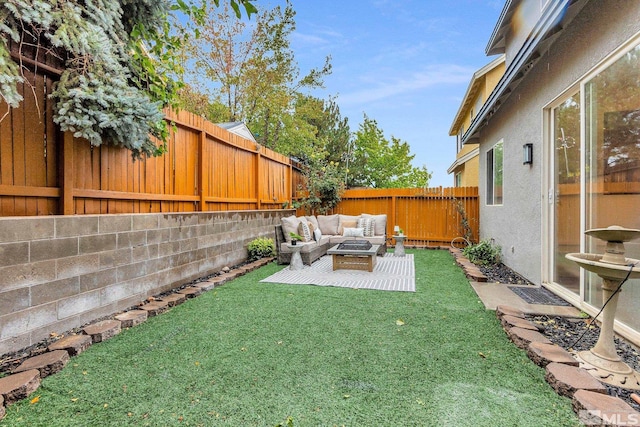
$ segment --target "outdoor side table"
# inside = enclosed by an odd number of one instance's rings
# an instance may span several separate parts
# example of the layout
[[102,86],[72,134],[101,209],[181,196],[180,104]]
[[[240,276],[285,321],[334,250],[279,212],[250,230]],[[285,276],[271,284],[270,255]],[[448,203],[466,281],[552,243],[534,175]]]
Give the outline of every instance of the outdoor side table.
[[404,257],[405,255],[404,241],[406,237],[407,236],[401,235],[394,235],[393,238],[395,239],[396,243],[394,252],[394,256],[400,257]]
[[302,248],[302,245],[297,245],[287,244],[287,246],[292,252],[291,260],[289,267],[290,270],[302,270],[304,267],[303,260],[302,260],[300,252]]

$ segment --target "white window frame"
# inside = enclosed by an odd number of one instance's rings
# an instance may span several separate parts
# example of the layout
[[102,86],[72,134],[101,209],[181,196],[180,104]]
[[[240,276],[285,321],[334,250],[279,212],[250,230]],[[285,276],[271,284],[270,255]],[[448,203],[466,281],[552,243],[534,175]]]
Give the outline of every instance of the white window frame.
[[454,181],[455,187],[461,187],[462,179],[462,172],[456,172],[454,176]]
[[[493,145],[485,154],[486,167],[485,172],[486,185],[485,206],[502,206],[504,203],[504,139],[501,139]],[[498,204],[496,201],[496,185],[495,187],[496,176],[495,157],[494,152],[497,146],[501,145],[502,153],[502,198]],[[492,163],[489,167],[489,155],[491,158]]]

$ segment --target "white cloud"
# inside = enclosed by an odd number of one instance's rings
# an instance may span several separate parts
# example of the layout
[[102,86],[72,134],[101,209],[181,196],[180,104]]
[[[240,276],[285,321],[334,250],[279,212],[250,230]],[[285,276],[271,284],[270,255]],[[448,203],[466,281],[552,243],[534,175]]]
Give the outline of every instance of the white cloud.
[[440,65],[430,65],[420,71],[405,75],[400,74],[393,78],[383,78],[391,73],[387,70],[376,75],[370,73],[365,76],[361,76],[361,80],[364,84],[361,89],[339,96],[338,100],[341,105],[358,105],[390,98],[401,95],[412,93],[438,85],[467,83],[475,70],[470,68],[452,64],[444,64]]
[[302,32],[298,30],[293,33],[292,38],[293,43],[299,48],[311,48],[339,44],[343,43],[345,39],[343,34],[328,27],[323,27],[315,25],[310,25],[307,32]]

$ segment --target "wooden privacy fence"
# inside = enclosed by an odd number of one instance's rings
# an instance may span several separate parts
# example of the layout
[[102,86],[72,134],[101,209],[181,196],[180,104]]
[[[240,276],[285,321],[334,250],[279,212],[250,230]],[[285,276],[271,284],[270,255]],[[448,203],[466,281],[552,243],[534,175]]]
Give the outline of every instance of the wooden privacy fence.
[[172,212],[277,209],[296,196],[300,174],[289,158],[227,131],[191,113],[166,111],[167,120],[174,123],[164,156],[133,161],[129,150],[110,146],[91,147],[87,141],[74,138],[71,133],[61,133],[52,120],[52,102],[48,97],[54,82],[59,78],[60,70],[21,56],[25,64],[38,64],[37,73],[25,70],[25,75],[30,85],[23,85],[24,100],[18,109],[8,109],[6,104],[0,102],[0,203],[0,216],[11,216]]
[[387,214],[387,236],[394,234],[394,225],[399,226],[407,237],[404,243],[410,246],[433,246],[450,245],[453,239],[465,235],[463,221],[466,220],[471,229],[474,243],[478,241],[479,231],[479,200],[477,187],[467,187],[447,188],[437,187],[435,188],[392,189],[354,189],[346,191],[334,212],[351,215],[358,215],[362,213],[377,214]]

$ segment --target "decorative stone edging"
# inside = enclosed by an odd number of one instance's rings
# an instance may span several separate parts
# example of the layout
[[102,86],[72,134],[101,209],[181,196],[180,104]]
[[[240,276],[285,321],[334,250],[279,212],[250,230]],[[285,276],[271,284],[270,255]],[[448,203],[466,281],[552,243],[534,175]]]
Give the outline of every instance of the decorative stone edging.
[[460,249],[452,247],[447,248],[454,258],[457,264],[462,268],[465,273],[466,277],[476,282],[487,282],[487,277],[483,274],[479,268],[465,257]]
[[515,326],[509,321],[505,321],[504,318],[510,319],[519,318],[525,322],[524,314],[515,308],[508,306],[497,306],[496,314],[509,338],[519,347],[527,351],[528,356],[536,364],[545,368],[545,378],[552,388],[559,394],[572,399],[572,407],[580,421],[588,425],[608,425],[614,419],[614,425],[636,426],[640,425],[640,413],[636,411],[622,399],[608,395],[605,386],[581,368],[577,367],[577,361],[563,348],[550,342],[546,337],[536,331]]
[[188,298],[192,298],[267,264],[273,261],[273,257],[261,259],[232,270],[225,269],[223,274],[192,285],[167,296],[151,297],[145,303],[134,309],[115,315],[113,319],[99,321],[85,326],[82,335],[71,335],[65,336],[48,346],[46,352],[24,360],[22,364],[13,370],[12,374],[0,379],[0,420],[5,416],[7,406],[26,398],[39,388],[42,379],[63,369],[71,357],[79,354],[93,344],[108,340],[119,333],[122,328],[130,328],[146,321],[148,317],[160,314],[175,306],[180,304]]

